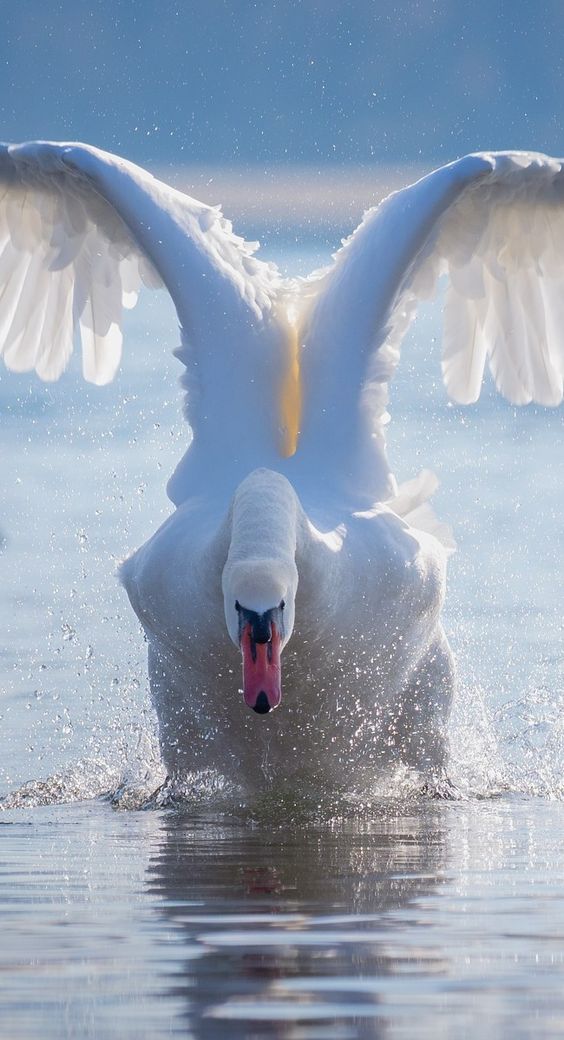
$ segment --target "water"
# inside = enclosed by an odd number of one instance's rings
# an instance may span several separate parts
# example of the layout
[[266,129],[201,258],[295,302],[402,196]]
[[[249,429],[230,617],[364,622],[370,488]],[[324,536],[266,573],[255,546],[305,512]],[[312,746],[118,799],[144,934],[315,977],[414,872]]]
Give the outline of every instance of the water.
[[75,369],[54,387],[0,373],[2,478],[0,619],[4,638],[0,654],[2,747],[0,790],[8,807],[0,816],[0,1035],[8,1037],[301,1037],[561,1036],[564,1028],[564,884],[562,595],[562,410],[515,409],[487,395],[475,409],[450,408],[439,385],[436,311],[426,309],[406,344],[391,406],[390,451],[400,479],[428,465],[442,478],[434,508],[454,528],[459,550],[452,560],[445,623],[459,660],[460,692],[453,717],[451,776],[467,800],[449,804],[433,803],[397,777],[368,805],[330,802],[322,792],[280,792],[280,799],[243,806],[202,782],[192,805],[138,811],[161,781],[146,687],[145,649],[136,620],[112,575],[119,558],[146,538],[169,510],[163,487],[186,443],[175,379],[181,368],[169,352],[178,341],[173,311],[164,296],[153,296],[129,317],[124,368],[113,387],[86,390]]
[[560,803],[505,800],[480,803],[393,805],[373,810],[367,818],[275,827],[207,813],[117,813],[97,802],[13,812],[2,831],[3,859],[0,881],[3,936],[0,948],[2,1035],[9,1037],[159,1038],[173,1036],[262,1038],[443,1037],[560,1037],[564,1024],[564,857]]

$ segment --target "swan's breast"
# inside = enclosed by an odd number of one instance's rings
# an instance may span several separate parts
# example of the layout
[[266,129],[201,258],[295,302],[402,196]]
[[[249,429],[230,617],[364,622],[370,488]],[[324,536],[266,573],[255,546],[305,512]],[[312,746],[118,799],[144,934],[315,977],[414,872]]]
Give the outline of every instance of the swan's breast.
[[208,653],[212,642],[219,645],[226,641],[223,620],[223,602],[221,590],[221,573],[227,550],[218,532],[218,523],[215,517],[200,516],[197,509],[191,509],[186,505],[178,508],[150,539],[122,564],[119,575],[132,605],[148,636],[154,636],[180,653],[192,652],[202,644],[202,635],[206,636]]
[[[312,580],[303,582],[301,573],[297,605],[297,627],[306,636],[334,646],[338,643],[353,643],[358,639],[382,646],[399,636],[405,641],[424,638],[426,631],[431,632],[438,619],[444,596],[446,557],[441,545],[431,536],[415,530],[389,511],[383,510],[374,515],[351,517],[340,537],[340,546],[322,546],[326,560],[325,575],[322,567],[317,567]],[[317,633],[312,630],[311,620],[318,624]]]

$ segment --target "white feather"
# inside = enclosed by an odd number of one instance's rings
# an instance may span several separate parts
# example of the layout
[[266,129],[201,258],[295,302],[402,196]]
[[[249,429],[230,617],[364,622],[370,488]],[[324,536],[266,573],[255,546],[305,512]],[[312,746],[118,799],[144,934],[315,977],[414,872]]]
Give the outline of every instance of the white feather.
[[26,271],[25,281],[19,294],[11,323],[4,336],[4,356],[7,367],[15,371],[31,371],[36,365],[40,351],[41,335],[45,311],[48,303],[51,276],[42,263],[42,258],[37,254],[32,256]]
[[73,347],[73,313],[72,308],[73,274],[69,267],[52,275],[51,287],[41,335],[41,349],[36,368],[37,373],[40,378],[47,381],[56,381],[65,369],[71,356]]
[[[461,316],[465,299],[465,315],[457,330],[455,298],[448,293],[445,311],[445,341],[443,370],[448,391],[457,400],[476,400],[481,382],[480,364],[487,358],[498,389],[515,404],[531,401],[554,406],[562,401],[562,336],[557,334],[558,315],[561,309],[558,292],[553,289],[555,275],[561,278],[564,270],[564,208],[562,196],[563,175],[561,162],[533,154],[492,156],[493,170],[480,185],[471,186],[444,216],[437,246],[448,265],[451,282],[458,292]],[[462,364],[452,364],[457,355]],[[468,376],[464,387],[464,370]]]
[[[558,405],[563,399],[564,351],[564,174],[562,161],[533,153],[486,153],[465,157],[385,199],[377,209],[368,212],[354,234],[344,244],[330,268],[313,276],[304,289],[300,331],[303,348],[304,412],[300,450],[346,494],[367,501],[389,495],[391,476],[384,449],[384,425],[387,384],[397,362],[400,343],[420,301],[432,295],[442,274],[448,281],[444,309],[443,375],[449,395],[462,404],[478,399],[486,366],[490,367],[497,389],[512,402]],[[346,415],[346,425],[335,421],[339,414]]]
[[234,329],[238,313],[248,308],[243,324],[258,320],[269,310],[277,276],[273,268],[251,258],[252,248],[235,236],[217,208],[208,207],[163,184],[136,166],[87,146],[33,142],[25,145],[0,147],[0,351],[9,366],[22,371],[35,367],[42,378],[56,378],[68,362],[74,329],[81,332],[84,377],[98,383],[113,379],[120,357],[122,308],[135,305],[140,286],[160,287],[165,283],[173,295],[181,321],[187,323],[197,339],[199,329],[209,324],[209,296],[213,297],[216,322]]
[[0,283],[0,342],[4,343],[8,336],[17,311],[20,298],[25,287],[28,274],[32,266],[33,257],[29,254],[13,254],[10,248],[3,253],[3,258],[13,259],[13,266],[9,267],[7,273]]

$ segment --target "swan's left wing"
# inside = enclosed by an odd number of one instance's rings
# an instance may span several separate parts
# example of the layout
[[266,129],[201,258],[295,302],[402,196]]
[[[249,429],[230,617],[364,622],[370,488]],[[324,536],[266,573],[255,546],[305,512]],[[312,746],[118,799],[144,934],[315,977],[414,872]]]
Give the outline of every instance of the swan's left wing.
[[564,162],[540,154],[515,152],[473,154],[438,170],[409,187],[391,195],[379,207],[368,212],[360,226],[336,256],[333,267],[306,285],[301,340],[304,344],[302,370],[304,408],[300,449],[316,458],[319,468],[328,452],[336,463],[336,476],[351,495],[366,499],[387,497],[393,487],[382,443],[388,383],[397,363],[400,343],[421,299],[431,297],[442,273],[448,278],[444,317],[443,374],[448,394],[460,404],[477,400],[487,364],[501,393],[511,402],[556,405],[562,401],[564,366]]

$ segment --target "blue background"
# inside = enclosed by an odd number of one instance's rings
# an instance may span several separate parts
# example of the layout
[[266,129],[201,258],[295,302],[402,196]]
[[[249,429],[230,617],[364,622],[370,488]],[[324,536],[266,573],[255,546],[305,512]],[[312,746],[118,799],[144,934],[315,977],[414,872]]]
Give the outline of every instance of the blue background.
[[127,0],[86,4],[65,0],[57,4],[26,1],[3,6],[0,48],[0,136],[9,141],[37,137],[86,140],[142,162],[200,164],[357,164],[443,161],[473,149],[522,148],[563,153],[562,130],[564,3],[407,0],[398,3],[276,0],[263,2],[213,0],[138,2]]

